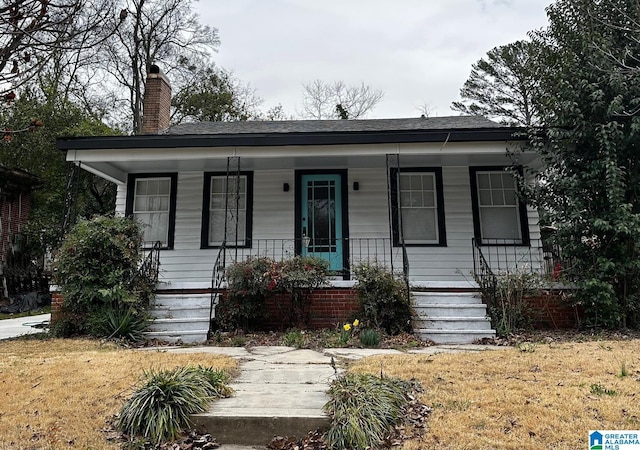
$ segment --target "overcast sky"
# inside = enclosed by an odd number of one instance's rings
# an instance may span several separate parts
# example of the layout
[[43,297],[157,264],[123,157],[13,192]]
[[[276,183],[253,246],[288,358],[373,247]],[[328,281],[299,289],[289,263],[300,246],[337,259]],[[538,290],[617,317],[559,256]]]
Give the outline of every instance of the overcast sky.
[[469,75],[472,64],[494,47],[525,38],[528,31],[546,26],[545,9],[552,0],[201,0],[195,5],[203,23],[218,28],[221,41],[218,53],[214,57],[216,64],[233,71],[236,77],[251,84],[265,101],[264,108],[281,103],[287,113],[292,114],[301,108],[302,84],[317,78],[326,81],[344,80],[348,85],[364,83],[384,92],[384,98],[367,117],[376,118],[419,117],[421,105],[428,105],[433,116],[458,115],[450,109],[451,102],[459,99],[459,90]]

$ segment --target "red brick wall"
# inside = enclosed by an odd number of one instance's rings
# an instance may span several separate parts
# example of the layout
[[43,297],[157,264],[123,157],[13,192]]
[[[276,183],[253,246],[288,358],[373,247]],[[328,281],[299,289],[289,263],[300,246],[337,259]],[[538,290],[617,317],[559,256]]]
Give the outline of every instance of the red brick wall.
[[7,253],[10,249],[13,236],[21,232],[23,226],[27,223],[31,204],[31,193],[23,193],[10,197],[0,197],[0,261],[5,261]]
[[537,329],[570,329],[579,327],[583,317],[583,308],[571,305],[570,300],[561,292],[549,292],[536,297],[532,297],[527,299],[532,310],[533,327]]
[[[352,289],[326,288],[313,291],[307,301],[308,306],[303,315],[309,319],[306,328],[313,329],[332,328],[351,320],[359,310],[359,304],[356,292]],[[295,326],[302,326],[303,324],[291,323],[291,300],[289,296],[282,294],[266,300],[266,308],[268,317],[260,323],[259,329],[276,330],[285,329]],[[225,302],[225,296],[220,297],[220,302]]]
[[[352,289],[319,289],[314,291],[310,294],[308,314],[309,321],[308,325],[309,329],[331,328],[343,323],[347,321],[359,311],[359,305],[356,292]],[[294,324],[290,324],[288,320],[288,316],[291,309],[290,297],[284,295],[280,295],[267,301],[268,318],[265,322],[265,328],[272,329],[286,328]]]
[[[352,320],[360,309],[356,291],[352,289],[328,288],[314,291],[310,297],[309,320],[309,328],[313,329],[328,328],[333,328]],[[573,307],[570,303],[561,293],[553,292],[551,293],[528,299],[533,313],[533,326],[538,329],[569,329],[578,327],[583,316],[583,310],[578,307]],[[288,297],[282,297],[266,301],[269,317],[264,323],[264,329],[275,330],[289,327],[288,316],[290,309],[290,303]],[[52,316],[51,321],[54,322],[60,318],[63,299],[61,293],[53,292],[51,310]],[[190,290],[191,293],[209,293],[210,289]],[[220,301],[225,301],[223,296]],[[277,302],[281,302],[280,308]],[[281,313],[285,313],[284,319]],[[184,293],[179,291],[175,293]]]
[[51,292],[51,316],[50,323],[54,323],[58,321],[62,316],[62,309],[63,297],[61,293],[57,292]]

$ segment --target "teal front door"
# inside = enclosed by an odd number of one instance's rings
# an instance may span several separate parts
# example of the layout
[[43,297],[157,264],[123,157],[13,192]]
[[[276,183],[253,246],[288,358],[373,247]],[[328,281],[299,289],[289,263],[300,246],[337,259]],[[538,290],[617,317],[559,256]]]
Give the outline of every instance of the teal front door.
[[329,262],[330,271],[340,271],[344,270],[343,255],[344,244],[343,239],[342,194],[342,179],[340,174],[306,174],[301,176],[301,193],[300,197],[301,205],[300,236],[302,237],[301,252],[302,256],[311,256],[324,259]]

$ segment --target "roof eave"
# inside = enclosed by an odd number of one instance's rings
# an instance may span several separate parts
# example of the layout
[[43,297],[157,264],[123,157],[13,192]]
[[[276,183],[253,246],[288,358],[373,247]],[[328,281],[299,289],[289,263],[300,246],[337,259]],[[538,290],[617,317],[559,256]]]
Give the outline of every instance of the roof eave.
[[493,128],[434,130],[410,130],[375,132],[288,133],[278,133],[222,134],[162,135],[87,137],[65,137],[57,139],[57,147],[61,150],[137,149],[146,148],[222,147],[252,147],[368,144],[436,142],[473,142],[527,140],[525,130],[520,128],[497,127]]

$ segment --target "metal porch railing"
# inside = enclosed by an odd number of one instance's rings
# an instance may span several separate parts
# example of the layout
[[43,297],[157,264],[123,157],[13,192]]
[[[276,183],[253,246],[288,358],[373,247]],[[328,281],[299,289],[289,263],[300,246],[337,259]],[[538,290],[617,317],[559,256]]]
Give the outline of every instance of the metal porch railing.
[[[297,239],[250,239],[250,246],[244,247],[225,245],[219,249],[212,271],[210,317],[214,316],[213,311],[225,284],[225,272],[227,267],[235,262],[245,260],[251,257],[267,257],[277,261],[292,257],[300,253],[300,249],[321,247],[323,243],[305,238]],[[355,265],[366,262],[378,264],[396,272],[401,272],[408,279],[409,263],[405,247],[393,247],[389,238],[373,238],[352,238],[334,239],[331,243],[331,247],[341,243],[342,250],[346,255],[346,259],[341,255],[337,255],[343,265],[342,269],[333,273],[333,275],[352,279],[352,271]]]
[[554,247],[543,245],[542,240],[531,240],[529,245],[522,245],[511,239],[499,239],[483,240],[482,245],[475,237],[472,241],[474,260],[474,274],[478,275],[477,270],[482,270],[483,263],[497,276],[508,273],[519,272],[536,273],[544,277],[553,278],[558,269],[558,265],[562,265],[559,251]]

